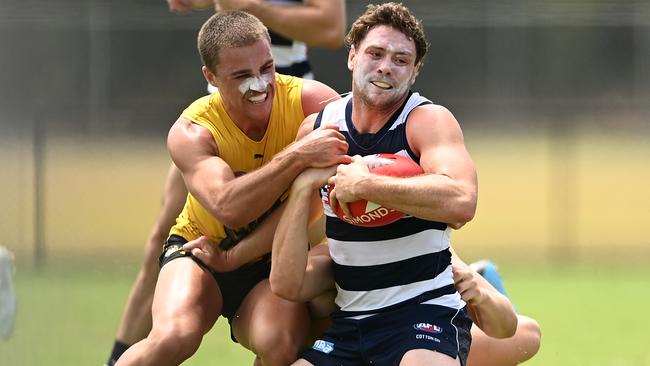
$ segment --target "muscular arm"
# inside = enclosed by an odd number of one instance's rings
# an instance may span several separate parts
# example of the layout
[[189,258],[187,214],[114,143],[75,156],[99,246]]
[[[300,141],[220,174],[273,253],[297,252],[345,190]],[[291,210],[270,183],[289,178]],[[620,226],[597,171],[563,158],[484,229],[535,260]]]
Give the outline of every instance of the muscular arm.
[[195,240],[190,241],[183,246],[183,250],[190,250],[194,256],[202,261],[213,270],[217,272],[227,272],[235,270],[245,264],[260,258],[271,252],[271,248],[276,227],[286,204],[283,204],[276,209],[251,233],[243,239],[235,246],[228,250],[223,250],[219,246],[212,242],[206,237],[201,237]]
[[309,252],[307,228],[309,224],[309,218],[315,216],[316,209],[322,210],[322,205],[316,189],[324,184],[328,177],[334,172],[334,167],[320,169],[310,169],[302,173],[296,180],[292,186],[286,208],[281,218],[275,233],[273,245],[270,281],[272,291],[279,296],[294,301],[308,301],[333,287],[329,253],[326,245],[318,245]]
[[517,328],[517,316],[509,299],[500,293],[493,287],[479,274],[474,271],[458,257],[452,248],[452,267],[455,285],[463,300],[468,304],[468,311],[474,323],[486,334],[491,337],[500,338],[507,338],[513,336]]
[[336,197],[339,201],[350,202],[363,198],[424,219],[447,223],[456,229],[472,219],[475,213],[477,196],[477,179],[474,165],[464,145],[462,133],[457,121],[446,108],[438,106],[420,106],[411,113],[407,126],[407,137],[412,150],[420,156],[420,162],[425,174],[409,178],[396,178],[371,174],[363,163],[340,167],[336,176],[329,182],[336,185]]
[[228,226],[234,228],[243,226],[257,218],[273,204],[295,177],[307,164],[297,149],[280,152],[268,163],[256,170],[237,178],[228,164],[218,156],[218,148],[211,134],[207,129],[181,117],[171,128],[168,138],[168,148],[174,162],[183,174],[185,183],[189,190],[213,216]]
[[[205,237],[200,238],[186,243],[183,247],[184,250],[191,250],[193,255],[201,260],[213,270],[217,272],[226,272],[235,270],[244,264],[249,263],[271,252],[272,249],[273,239],[280,218],[286,207],[287,203],[285,202],[271,213],[255,230],[243,239],[235,246],[228,250],[223,250]],[[310,227],[309,235],[314,235],[313,230],[320,232],[323,231],[314,225],[321,221],[317,221],[322,214],[322,207],[321,210],[313,210],[308,216],[310,222],[315,222]],[[327,251],[323,253],[327,256],[322,258],[323,254],[322,249],[314,250],[314,254],[310,253],[312,257],[320,256],[319,259],[311,260],[318,266],[322,266],[329,263],[329,255]]]
[[[314,80],[304,79],[301,95],[301,101],[304,115],[307,116],[319,112],[329,103],[340,98],[339,94],[333,89],[321,82]],[[313,121],[311,126],[313,128]]]
[[[319,169],[310,169],[301,173],[292,184],[286,207],[276,229],[273,244],[271,273],[269,278],[272,290],[277,295],[293,301],[305,301],[310,300],[328,290],[333,288],[334,284],[331,268],[331,259],[326,245],[318,245],[310,250],[307,244],[309,240],[308,226],[313,231],[318,230],[324,233],[323,228],[314,227],[319,223],[324,225],[324,220],[318,220],[322,215],[322,205],[318,191],[335,171],[335,166]],[[316,114],[307,117],[303,122],[299,130],[297,139],[301,139],[314,133],[313,128]]]
[[[269,162],[258,169],[236,178],[230,166],[219,157],[219,151],[212,135],[207,129],[181,116],[171,128],[168,138],[168,148],[173,161],[183,174],[184,181],[189,190],[214,217],[229,227],[236,228],[247,224],[256,219],[270,207],[290,185],[294,178],[307,167],[317,167],[348,162],[350,158],[345,155],[347,147],[344,137],[334,128],[323,128],[291,144],[273,157]],[[322,101],[337,97],[336,93],[330,88],[319,82],[311,81],[305,83],[302,93],[302,105],[305,115],[320,111]]]
[[304,0],[302,6],[292,6],[260,0],[213,0],[217,9],[229,10],[237,9],[246,11],[258,17],[269,29],[290,39],[301,41],[310,46],[328,48],[337,48],[342,45],[346,26],[346,9],[344,0]]

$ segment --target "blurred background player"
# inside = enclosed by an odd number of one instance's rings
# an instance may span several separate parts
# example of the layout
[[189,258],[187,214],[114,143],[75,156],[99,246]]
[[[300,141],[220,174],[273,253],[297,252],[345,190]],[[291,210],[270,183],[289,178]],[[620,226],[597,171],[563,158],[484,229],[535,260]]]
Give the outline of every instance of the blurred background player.
[[[242,9],[258,17],[267,27],[271,36],[271,51],[274,57],[277,72],[305,78],[314,78],[307,56],[307,46],[312,47],[339,48],[342,44],[346,26],[346,12],[345,1],[341,0],[271,1],[212,1],[168,0],[169,10],[180,13],[209,8],[228,10],[233,9]],[[160,212],[145,244],[145,251],[142,265],[128,296],[110,356],[107,365],[112,366],[123,353],[133,344],[145,338],[151,329],[151,304],[159,270],[158,257],[162,249],[162,245],[184,204],[187,193],[182,177],[176,167],[172,164],[169,169],[164,187]]]
[[0,339],[9,339],[13,333],[16,316],[17,304],[13,281],[14,266],[13,259],[13,253],[3,246],[0,246]]

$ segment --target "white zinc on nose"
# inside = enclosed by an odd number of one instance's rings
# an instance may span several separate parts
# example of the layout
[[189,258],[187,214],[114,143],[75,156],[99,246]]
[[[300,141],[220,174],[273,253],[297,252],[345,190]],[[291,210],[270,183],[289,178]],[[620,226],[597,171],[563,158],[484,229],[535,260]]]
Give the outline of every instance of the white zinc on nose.
[[260,76],[255,76],[247,78],[240,84],[238,88],[241,93],[244,94],[249,90],[257,92],[264,92],[267,88],[270,83],[270,81],[266,75]]

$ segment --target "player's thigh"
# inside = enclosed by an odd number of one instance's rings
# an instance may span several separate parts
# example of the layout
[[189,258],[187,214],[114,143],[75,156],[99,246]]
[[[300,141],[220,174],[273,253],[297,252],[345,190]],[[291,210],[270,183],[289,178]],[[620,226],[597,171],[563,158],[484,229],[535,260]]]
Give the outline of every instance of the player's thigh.
[[154,330],[163,330],[167,327],[179,327],[185,331],[198,331],[205,333],[212,327],[221,313],[222,299],[218,285],[212,275],[203,269],[189,257],[175,259],[165,264],[161,269],[156,286],[152,308],[153,326]]
[[460,359],[458,358],[454,359],[447,355],[439,352],[423,349],[414,349],[406,352],[401,361],[399,366],[460,366]]
[[233,333],[238,342],[244,346],[254,351],[259,347],[275,341],[280,341],[289,336],[301,345],[307,335],[310,319],[306,304],[289,301],[281,298],[272,293],[268,279],[265,279],[257,284],[248,294],[239,307],[232,322]]

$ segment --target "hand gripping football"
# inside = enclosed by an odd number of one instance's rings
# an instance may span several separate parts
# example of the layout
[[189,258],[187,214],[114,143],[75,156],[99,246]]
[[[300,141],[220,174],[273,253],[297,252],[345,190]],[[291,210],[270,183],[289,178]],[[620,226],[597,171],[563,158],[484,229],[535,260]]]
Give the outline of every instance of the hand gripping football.
[[[404,216],[402,212],[362,199],[347,204],[353,217],[344,217],[344,211],[338,203],[332,208],[337,217],[353,225],[367,227],[374,227],[386,225],[394,222]],[[363,157],[371,173],[388,176],[401,177],[409,177],[422,174],[423,170],[417,163],[410,159],[399,155],[389,154],[377,154]],[[328,190],[328,202],[329,200],[329,194],[333,186]]]

